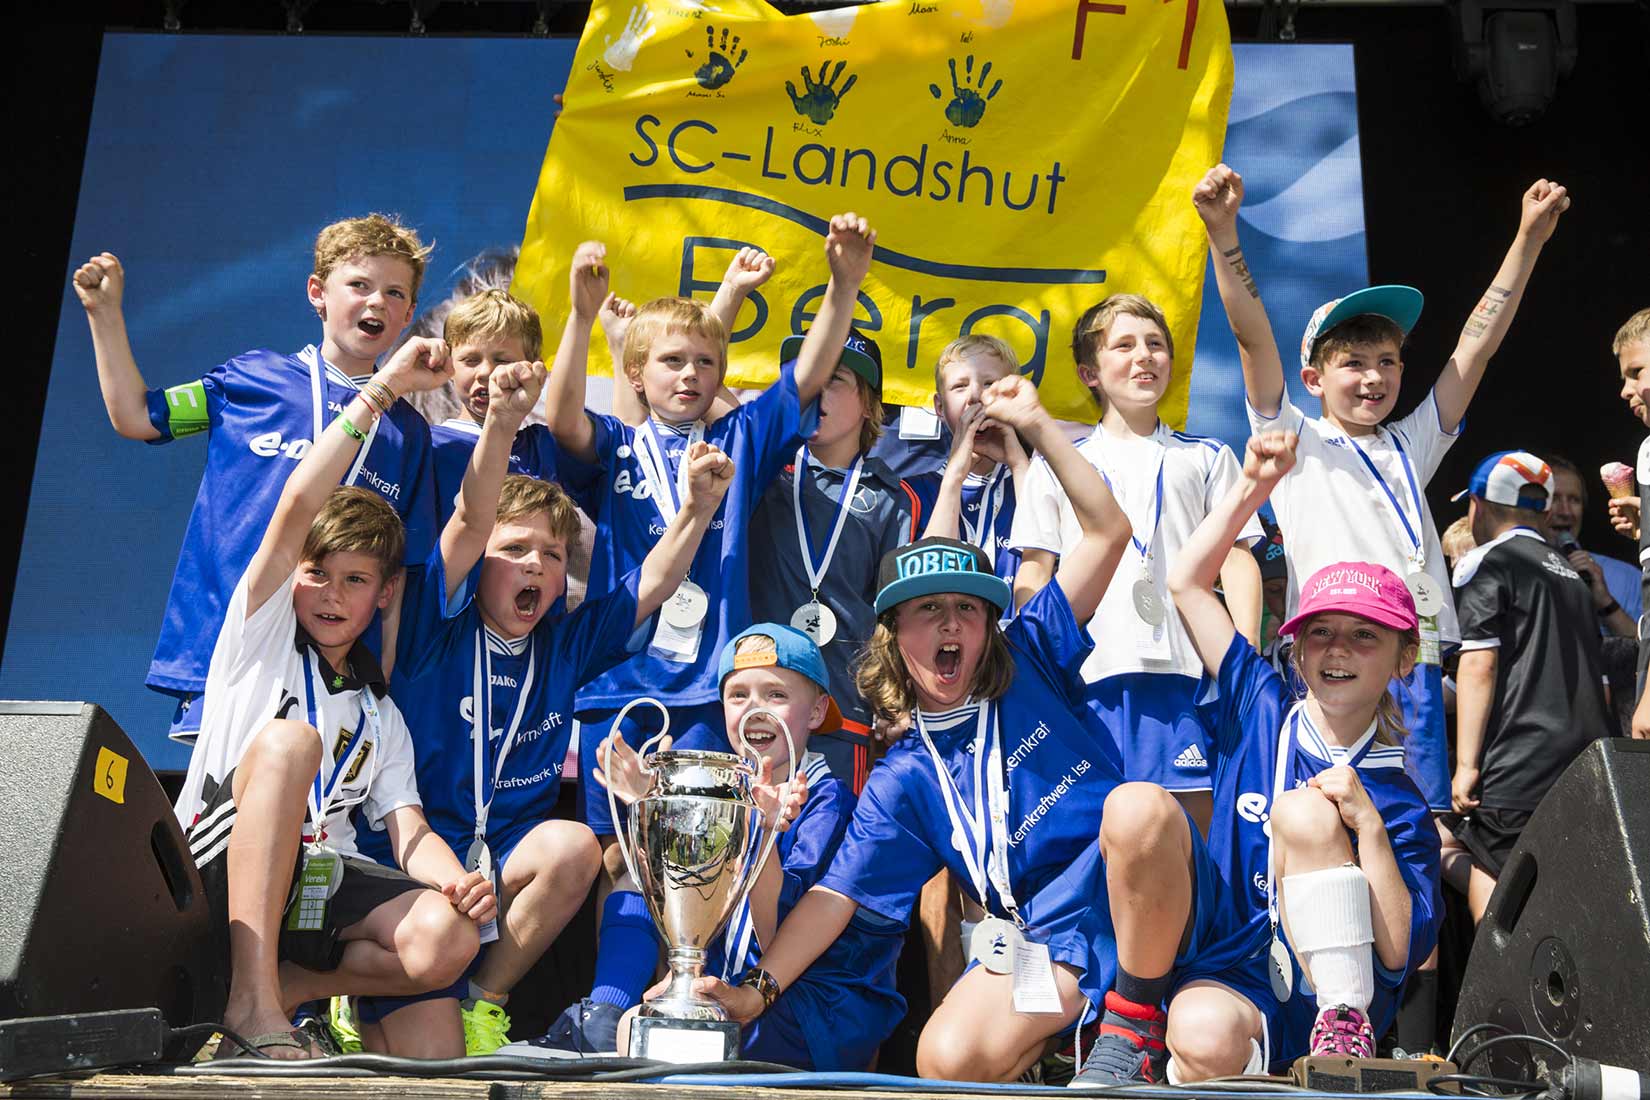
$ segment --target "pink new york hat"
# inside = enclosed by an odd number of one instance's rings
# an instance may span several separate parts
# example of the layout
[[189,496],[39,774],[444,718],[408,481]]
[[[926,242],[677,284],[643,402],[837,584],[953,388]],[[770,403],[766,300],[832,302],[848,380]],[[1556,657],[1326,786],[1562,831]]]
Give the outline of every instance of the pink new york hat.
[[1280,633],[1292,637],[1309,617],[1326,612],[1342,612],[1358,616],[1398,631],[1407,632],[1417,629],[1418,619],[1413,597],[1401,577],[1384,566],[1365,562],[1343,562],[1319,569],[1304,583],[1297,613],[1281,627]]

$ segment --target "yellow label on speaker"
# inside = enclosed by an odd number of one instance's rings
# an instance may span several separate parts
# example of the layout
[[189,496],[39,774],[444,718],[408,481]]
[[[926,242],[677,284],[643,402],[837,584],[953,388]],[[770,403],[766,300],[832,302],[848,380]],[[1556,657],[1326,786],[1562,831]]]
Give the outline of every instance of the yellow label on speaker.
[[125,786],[129,763],[128,759],[105,747],[100,747],[94,771],[93,785],[95,792],[117,804],[123,804]]

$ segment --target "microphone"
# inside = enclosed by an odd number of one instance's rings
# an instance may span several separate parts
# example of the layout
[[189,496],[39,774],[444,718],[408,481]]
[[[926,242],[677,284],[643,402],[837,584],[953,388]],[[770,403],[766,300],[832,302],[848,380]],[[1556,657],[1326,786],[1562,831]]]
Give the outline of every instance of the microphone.
[[[1557,548],[1567,556],[1574,552],[1583,549],[1574,534],[1569,529],[1559,529],[1556,533]],[[1579,577],[1590,586],[1592,582],[1591,570],[1578,570]]]

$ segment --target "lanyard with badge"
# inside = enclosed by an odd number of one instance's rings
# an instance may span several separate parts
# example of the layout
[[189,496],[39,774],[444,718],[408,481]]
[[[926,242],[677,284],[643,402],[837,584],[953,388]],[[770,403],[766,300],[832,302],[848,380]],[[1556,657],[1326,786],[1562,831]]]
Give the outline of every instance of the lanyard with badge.
[[[676,590],[661,606],[659,622],[649,650],[671,661],[686,663],[696,660],[709,607],[708,593],[686,576]],[[687,493],[688,469],[687,453],[705,437],[705,423],[696,420],[687,433],[685,447],[674,478],[669,476],[669,467],[651,417],[635,432],[636,456],[651,497],[667,527],[679,513],[681,500]]]
[[[322,378],[323,371],[321,351],[315,348],[314,357],[309,363],[312,400],[313,430],[311,446],[318,445],[323,435],[326,425],[325,391]],[[382,416],[378,416],[373,419],[349,472],[341,484],[354,485],[376,436]]]
[[[465,859],[465,871],[479,872],[493,885],[497,895],[496,869],[485,837],[490,809],[507,758],[516,741],[533,683],[537,647],[529,637],[527,668],[520,682],[516,706],[508,729],[503,735],[492,763],[490,784],[486,783],[487,746],[491,740],[491,651],[485,640],[485,627],[478,627],[475,636],[472,703],[473,787],[475,818],[474,837]],[[481,942],[487,944],[499,938],[496,918],[479,927]]]
[[329,724],[317,698],[313,668],[318,656],[307,649],[303,655],[307,718],[322,738],[323,759],[308,793],[308,807],[313,833],[305,843],[296,897],[288,911],[285,926],[288,931],[319,931],[325,927],[327,908],[343,877],[343,856],[325,843],[328,815],[344,807],[335,804],[341,786],[355,766],[358,755],[379,740],[381,718],[369,686],[359,690],[361,714],[356,727],[340,756],[335,761],[330,776],[325,775]]
[[1009,468],[1006,463],[998,463],[995,470],[987,478],[980,494],[976,521],[971,525],[967,516],[967,509],[963,508],[960,516],[962,533],[966,541],[981,548],[995,564],[998,541],[995,530],[996,519],[1001,512],[1002,503],[1008,481]]
[[[915,715],[915,725],[932,762],[951,827],[951,842],[962,857],[976,894],[987,915],[976,927],[970,942],[970,957],[992,973],[1012,975],[1014,1010],[1024,1013],[1057,1013],[1062,1011],[1047,944],[1032,941],[1010,886],[1008,853],[1008,795],[1005,783],[998,708],[988,700],[979,703],[972,756],[974,764],[974,794],[972,811],[964,805],[961,793],[925,727],[919,710]],[[1011,920],[991,915],[987,888],[988,879]]]
[[[1168,659],[1171,655],[1168,638],[1168,607],[1154,574],[1154,548],[1161,523],[1164,500],[1164,488],[1167,447],[1158,442],[1159,458],[1154,483],[1151,525],[1143,539],[1133,534],[1135,525],[1131,522],[1130,539],[1140,561],[1140,575],[1130,588],[1131,601],[1136,617],[1136,638],[1139,655],[1149,659]],[[1101,455],[1105,459],[1104,429],[1098,432],[1101,442]],[[1117,481],[1108,478],[1108,486],[1117,492]],[[1107,465],[1116,468],[1108,459]]]
[[857,457],[846,478],[823,553],[816,564],[802,501],[804,477],[808,475],[808,452],[805,444],[796,451],[793,468],[793,508],[802,558],[810,589],[810,600],[795,610],[789,622],[792,627],[805,633],[820,647],[829,644],[836,635],[838,620],[833,610],[820,599],[820,587],[832,561],[858,488],[865,456]]
[[1345,437],[1384,494],[1412,547],[1403,581],[1411,594],[1419,617],[1421,642],[1418,663],[1436,665],[1440,662],[1440,638],[1438,616],[1443,607],[1444,594],[1425,568],[1425,542],[1422,533],[1425,524],[1424,501],[1409,457],[1397,433],[1387,433],[1402,465],[1415,513],[1415,522],[1411,522],[1402,502],[1369,456],[1351,435]]

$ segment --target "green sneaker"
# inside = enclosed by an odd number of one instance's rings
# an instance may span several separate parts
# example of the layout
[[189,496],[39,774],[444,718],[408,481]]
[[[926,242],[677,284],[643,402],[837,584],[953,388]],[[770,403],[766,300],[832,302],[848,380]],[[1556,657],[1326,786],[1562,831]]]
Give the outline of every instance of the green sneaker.
[[330,1002],[327,1022],[339,1050],[345,1054],[361,1053],[364,1048],[360,1037],[353,999],[345,996],[332,997]]
[[484,1000],[477,999],[462,1001],[461,1013],[467,1056],[492,1054],[509,1042],[510,1019],[501,1005]]

